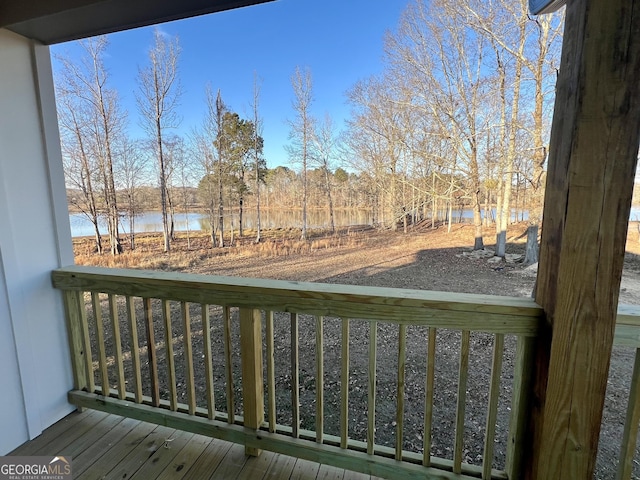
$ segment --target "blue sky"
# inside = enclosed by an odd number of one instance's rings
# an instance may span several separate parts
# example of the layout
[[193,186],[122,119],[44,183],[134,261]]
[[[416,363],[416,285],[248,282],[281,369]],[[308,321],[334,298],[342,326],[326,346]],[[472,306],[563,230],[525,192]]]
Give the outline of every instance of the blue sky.
[[[280,0],[270,3],[163,24],[158,27],[167,34],[179,37],[181,47],[180,74],[183,93],[179,106],[182,122],[179,133],[186,134],[201,123],[206,108],[204,100],[205,85],[209,82],[214,90],[220,89],[225,104],[245,118],[252,117],[250,104],[252,100],[254,71],[261,77],[260,113],[264,124],[265,156],[270,167],[289,163],[284,147],[288,142],[289,128],[285,120],[293,118],[291,76],[297,66],[308,66],[312,73],[314,97],[312,113],[320,119],[328,112],[339,129],[350,111],[344,93],[357,81],[382,72],[383,40],[386,31],[395,29],[402,11],[407,4],[407,0]],[[154,26],[110,35],[107,62],[112,87],[119,91],[123,107],[129,112],[129,130],[134,139],[144,136],[139,126],[135,96],[138,67],[146,64]],[[74,42],[53,46],[52,53],[76,58],[80,50]],[[58,67],[54,56],[54,70]]]

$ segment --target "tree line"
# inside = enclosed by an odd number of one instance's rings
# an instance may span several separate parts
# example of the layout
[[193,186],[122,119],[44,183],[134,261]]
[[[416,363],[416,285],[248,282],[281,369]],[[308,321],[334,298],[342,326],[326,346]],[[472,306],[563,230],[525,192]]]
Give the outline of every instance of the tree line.
[[[353,108],[347,139],[361,172],[370,172],[372,192],[377,201],[386,206],[393,223],[413,204],[414,195],[420,195],[435,211],[440,202],[452,207],[456,196],[462,195],[474,211],[475,249],[483,248],[482,227],[493,207],[495,211],[497,255],[504,256],[507,229],[515,191],[525,194],[532,240],[537,240],[537,228],[541,217],[545,160],[561,40],[562,18],[557,15],[530,17],[526,1],[426,0],[409,3],[396,30],[385,37],[386,68],[382,74],[359,82],[347,93]],[[528,261],[535,261],[536,249],[530,249]]]
[[[109,42],[105,36],[81,41],[84,55],[77,63],[61,57],[62,70],[56,83],[64,162],[71,203],[90,219],[95,228],[96,251],[104,251],[97,219],[106,218],[110,252],[121,253],[120,217],[128,218],[130,249],[135,248],[135,215],[151,208],[162,212],[164,251],[170,251],[175,212],[199,207],[209,215],[211,246],[225,246],[225,228],[243,235],[243,212],[250,207],[258,213],[255,241],[261,241],[260,209],[275,205],[302,209],[302,239],[307,237],[307,208],[327,208],[330,230],[335,230],[333,208],[371,208],[375,225],[396,230],[425,217],[433,222],[453,216],[454,208],[473,208],[476,249],[483,248],[482,226],[494,222],[498,255],[504,256],[506,233],[513,206],[528,211],[531,241],[536,242],[542,207],[544,171],[563,19],[557,15],[529,17],[526,0],[485,2],[478,0],[414,0],[407,5],[396,30],[384,36],[384,71],[356,83],[345,93],[352,113],[340,131],[329,115],[316,116],[311,69],[300,65],[291,76],[292,99],[288,151],[289,165],[267,169],[259,105],[261,80],[255,74],[250,118],[243,118],[224,103],[222,93],[207,85],[204,95],[208,109],[198,128],[184,138],[171,133],[180,123],[179,42],[156,31],[146,66],[139,68],[136,100],[147,138],[135,141],[127,135],[127,119],[103,63]],[[529,261],[535,261],[536,249],[528,249]],[[238,225],[229,222],[231,210]]]

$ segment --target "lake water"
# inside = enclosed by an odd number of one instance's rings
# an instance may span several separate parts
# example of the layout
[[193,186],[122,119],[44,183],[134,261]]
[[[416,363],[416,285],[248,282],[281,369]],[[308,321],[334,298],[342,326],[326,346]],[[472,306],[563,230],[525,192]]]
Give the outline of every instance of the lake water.
[[[261,225],[263,229],[286,228],[300,228],[302,224],[302,214],[300,210],[284,210],[280,211],[270,210],[264,210],[261,216]],[[187,227],[192,231],[210,231],[208,215],[201,213],[176,213],[174,220],[174,226],[177,231],[186,231]],[[367,210],[341,210],[333,212],[336,226],[341,227],[356,225],[368,225],[372,223],[372,212]],[[162,220],[160,212],[146,212],[136,217],[135,222],[135,233],[156,232],[162,231]],[[71,233],[73,237],[94,236],[93,226],[84,214],[74,213],[69,215],[71,226]],[[327,226],[329,222],[327,211],[321,210],[311,210],[307,212],[309,228],[322,228]],[[455,224],[462,218],[462,222],[470,222],[474,216],[470,209],[466,209],[461,212],[455,209],[453,213],[453,220]],[[255,211],[246,211],[244,217],[244,228],[249,229],[255,229],[256,223]],[[640,221],[640,206],[634,206],[631,210],[629,221]],[[127,233],[129,228],[128,219],[123,217],[120,232]],[[107,234],[106,220],[100,219],[100,233]],[[239,227],[237,213],[233,219],[235,228]],[[225,219],[225,228],[228,228],[231,219],[228,215]],[[514,210],[512,217],[516,215]],[[524,220],[527,216],[525,211]]]
[[[302,224],[302,214],[300,210],[266,211],[261,212],[261,228],[265,229],[284,228],[300,228]],[[198,213],[176,213],[174,217],[174,227],[176,231],[187,231],[187,225],[190,231],[210,231],[210,226],[208,214]],[[334,211],[335,225],[339,227],[370,224],[372,221],[371,212],[364,210],[354,210],[344,211]],[[135,217],[135,233],[162,232],[162,217],[160,212],[145,212]],[[73,237],[90,236],[94,235],[93,225],[84,214],[74,213],[70,214],[71,232]],[[308,228],[319,228],[326,227],[329,223],[327,211],[317,210],[309,210],[307,214],[307,222]],[[256,216],[255,211],[246,211],[243,219],[244,229],[256,229]],[[122,217],[120,231],[127,234],[129,230],[128,218]],[[107,234],[107,225],[105,219],[100,219],[99,226],[101,233]],[[236,229],[238,228],[238,217],[236,213],[233,217],[233,222]],[[225,216],[225,228],[229,229],[230,216]]]
[[[261,215],[261,227],[265,229],[286,228],[300,228],[302,224],[302,210],[264,210]],[[208,215],[201,213],[177,213],[174,217],[174,227],[176,231],[187,231],[187,225],[190,231],[209,231],[210,227]],[[370,225],[373,220],[371,210],[337,210],[333,213],[336,227],[344,227],[354,225]],[[162,232],[162,220],[160,212],[145,212],[135,217],[135,233]],[[93,226],[84,214],[76,213],[70,214],[71,232],[73,237],[94,236]],[[329,223],[328,213],[324,210],[314,210],[307,211],[307,224],[309,228],[326,228]],[[453,222],[472,222],[473,214],[471,209],[453,210]],[[256,215],[254,210],[247,210],[244,215],[244,229],[256,229]],[[122,217],[120,231],[124,234],[128,233],[129,227],[128,218]],[[100,219],[99,226],[101,233],[107,234],[107,227],[105,219]],[[225,228],[228,230],[232,215],[225,215]],[[236,212],[233,216],[234,227],[238,229],[238,217]],[[515,220],[515,211],[512,211],[512,220]],[[528,217],[525,212],[524,219]]]

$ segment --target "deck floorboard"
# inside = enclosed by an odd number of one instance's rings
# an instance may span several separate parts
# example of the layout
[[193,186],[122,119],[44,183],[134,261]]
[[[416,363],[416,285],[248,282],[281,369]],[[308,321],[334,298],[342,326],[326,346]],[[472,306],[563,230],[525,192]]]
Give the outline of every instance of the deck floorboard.
[[246,456],[244,446],[130,419],[95,411],[88,410],[82,413],[74,412],[47,429],[39,436],[16,449],[8,455],[63,455],[72,457],[74,479],[81,480],[115,479],[164,480],[239,479],[256,480],[304,479],[309,480],[376,480],[374,477],[266,451],[258,457]]

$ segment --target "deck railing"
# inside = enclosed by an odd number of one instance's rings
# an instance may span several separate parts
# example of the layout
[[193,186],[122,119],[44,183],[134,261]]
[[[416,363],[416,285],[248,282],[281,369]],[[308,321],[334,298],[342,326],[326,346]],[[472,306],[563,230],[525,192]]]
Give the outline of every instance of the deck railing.
[[635,349],[635,359],[630,381],[629,394],[620,449],[616,480],[629,480],[637,477],[638,471],[633,472],[634,458],[637,459],[637,444],[638,428],[640,424],[640,306],[621,305],[618,310],[618,314],[614,340],[615,345],[623,347],[630,347]]
[[[306,283],[73,266],[52,272],[54,286],[64,291],[75,386],[68,399],[77,406],[92,408],[244,444],[251,455],[263,449],[388,478],[519,478],[533,358],[533,344],[543,312],[531,299],[380,288]],[[622,457],[632,462],[639,415],[636,370],[633,383]],[[626,312],[616,332],[617,341],[640,346],[640,325],[634,312]]]

